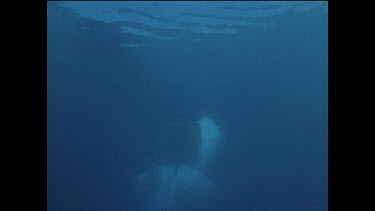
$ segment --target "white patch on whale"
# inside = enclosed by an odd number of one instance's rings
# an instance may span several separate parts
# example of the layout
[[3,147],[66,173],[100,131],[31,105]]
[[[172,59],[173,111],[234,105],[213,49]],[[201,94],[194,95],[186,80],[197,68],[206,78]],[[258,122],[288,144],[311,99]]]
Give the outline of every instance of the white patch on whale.
[[216,153],[217,146],[220,136],[220,132],[214,123],[211,119],[206,117],[202,117],[198,122],[200,126],[201,130],[201,139],[199,151],[199,157],[198,161],[201,168],[205,168],[208,162]]

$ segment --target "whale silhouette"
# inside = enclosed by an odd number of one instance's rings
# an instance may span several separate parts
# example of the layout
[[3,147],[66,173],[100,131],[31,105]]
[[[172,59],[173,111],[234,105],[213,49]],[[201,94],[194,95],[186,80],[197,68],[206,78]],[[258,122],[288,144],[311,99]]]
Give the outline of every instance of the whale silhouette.
[[138,176],[137,183],[140,186],[150,186],[150,180],[153,186],[147,190],[151,196],[145,210],[149,211],[162,210],[170,210],[177,211],[188,210],[196,205],[199,200],[212,196],[216,191],[217,189],[213,183],[204,173],[209,163],[213,158],[216,153],[216,149],[220,136],[220,132],[214,123],[213,120],[207,117],[202,117],[197,122],[198,126],[197,129],[200,130],[199,143],[196,156],[196,161],[192,161],[189,163],[179,163],[173,164],[169,162],[165,164],[162,164],[145,172]]

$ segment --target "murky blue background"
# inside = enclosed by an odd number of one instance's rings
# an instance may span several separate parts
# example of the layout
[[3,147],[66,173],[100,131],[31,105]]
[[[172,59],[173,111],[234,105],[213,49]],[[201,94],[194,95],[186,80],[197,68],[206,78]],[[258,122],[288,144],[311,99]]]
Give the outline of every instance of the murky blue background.
[[48,211],[95,211],[141,210],[148,195],[140,194],[134,184],[140,173],[166,162],[183,162],[194,155],[188,150],[190,145],[171,144],[174,139],[184,139],[187,129],[202,116],[208,116],[215,121],[222,135],[218,152],[205,174],[220,189],[213,199],[201,202],[205,210],[308,211],[327,211],[327,2],[321,2],[157,2],[48,2],[48,176]]

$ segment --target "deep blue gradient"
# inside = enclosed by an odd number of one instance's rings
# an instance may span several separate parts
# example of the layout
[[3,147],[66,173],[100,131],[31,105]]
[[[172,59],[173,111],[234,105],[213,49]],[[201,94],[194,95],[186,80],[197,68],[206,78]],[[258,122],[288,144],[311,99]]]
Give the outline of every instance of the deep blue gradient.
[[[270,16],[250,17],[253,21],[273,23],[265,27],[253,27],[237,26],[236,33],[216,33],[174,29],[168,30],[146,24],[113,22],[109,23],[80,15],[75,11],[56,2],[48,2],[48,140],[48,211],[141,211],[148,196],[139,193],[135,184],[136,179],[141,173],[162,163],[189,158],[186,145],[170,144],[174,137],[182,138],[188,126],[194,124],[202,116],[208,116],[215,120],[222,135],[221,145],[216,157],[206,174],[219,190],[215,198],[206,203],[203,210],[228,211],[232,210],[281,211],[327,211],[327,128],[327,92],[327,4],[323,3],[307,11],[290,10]],[[125,24],[151,31],[158,36],[173,37],[169,39],[139,35],[120,31]],[[157,14],[149,14],[133,5],[130,9],[121,11],[157,19]]]

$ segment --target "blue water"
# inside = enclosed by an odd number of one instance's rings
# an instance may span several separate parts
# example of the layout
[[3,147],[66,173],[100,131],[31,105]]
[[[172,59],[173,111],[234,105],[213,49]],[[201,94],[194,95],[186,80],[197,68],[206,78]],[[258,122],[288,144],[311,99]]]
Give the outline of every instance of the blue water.
[[[149,211],[154,209],[163,211],[208,210],[224,211],[237,210],[262,211],[327,211],[327,100],[327,2],[76,2],[48,2],[47,20],[48,68],[48,184],[48,211]],[[195,167],[200,140],[198,122],[201,117],[210,117],[221,134],[208,165],[204,167]],[[175,179],[175,183],[162,182],[154,172],[143,179],[142,175],[153,170],[163,172]],[[173,200],[163,196],[172,189],[179,193]],[[202,187],[207,187],[210,191],[202,193]],[[174,166],[163,170],[166,165]]]

